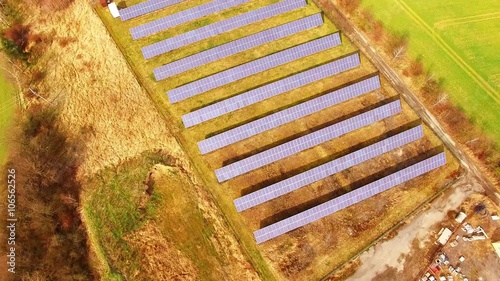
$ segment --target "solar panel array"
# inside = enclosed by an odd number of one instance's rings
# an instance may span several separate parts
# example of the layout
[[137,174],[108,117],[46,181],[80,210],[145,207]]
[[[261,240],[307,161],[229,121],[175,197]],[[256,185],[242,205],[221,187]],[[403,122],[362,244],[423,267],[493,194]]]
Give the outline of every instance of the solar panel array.
[[180,12],[149,22],[145,24],[134,27],[130,31],[133,39],[136,40],[153,34],[172,27],[218,12],[228,8],[234,7],[249,1],[250,0],[215,0]]
[[419,176],[433,170],[446,164],[446,157],[444,152],[422,161],[383,178],[373,182],[355,190],[288,218],[253,232],[257,243],[262,243],[285,233],[303,226],[327,216],[389,189]]
[[148,59],[156,56],[179,48],[198,41],[247,25],[259,21],[269,18],[273,16],[299,8],[306,5],[305,0],[285,0],[274,4],[245,13],[187,32],[164,40],[142,48],[142,52],[145,59]]
[[360,61],[359,54],[356,53],[323,65],[310,69],[283,79],[263,86],[246,92],[242,94],[232,97],[212,105],[207,106],[184,115],[181,117],[186,128],[190,127],[239,109],[283,93],[303,86],[316,81],[342,72],[360,65]]
[[341,42],[340,35],[335,33],[285,50],[263,57],[206,77],[184,85],[172,90],[168,94],[169,100],[173,103],[225,85],[247,77],[273,68],[314,54],[338,46]]
[[400,102],[398,100],[389,104],[382,106],[348,119],[311,133],[295,139],[261,152],[218,169],[215,172],[218,181],[222,182],[280,160],[338,137],[398,113],[401,111]]
[[153,72],[157,81],[161,80],[197,67],[244,51],[291,35],[311,28],[317,27],[322,25],[323,21],[321,13],[313,15],[278,26],[235,40],[201,52],[164,65],[160,67],[155,68]]
[[234,202],[237,210],[240,212],[294,191],[320,180],[378,156],[394,149],[423,137],[422,127],[418,126],[397,135],[393,136],[371,145],[341,157],[312,169],[279,182],[259,190],[236,199]]
[[380,88],[380,81],[378,76],[374,76],[319,97],[310,100],[289,108],[245,124],[235,128],[209,138],[197,143],[202,154],[205,154],[220,148],[230,145],[234,143],[295,120],[348,100],[374,90]]
[[151,0],[144,2],[119,10],[121,20],[124,21],[158,10],[184,1],[185,0]]

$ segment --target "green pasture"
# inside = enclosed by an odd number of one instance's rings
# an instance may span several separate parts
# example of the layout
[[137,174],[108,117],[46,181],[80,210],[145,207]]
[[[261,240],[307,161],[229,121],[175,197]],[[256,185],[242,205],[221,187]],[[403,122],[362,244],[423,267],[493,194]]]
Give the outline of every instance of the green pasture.
[[14,88],[7,81],[2,73],[0,73],[0,164],[4,163],[6,159],[7,153],[7,146],[8,128],[10,124],[14,111],[15,105]]
[[452,100],[475,122],[500,144],[500,115],[497,111],[500,107],[500,56],[498,50],[500,43],[500,2],[495,0],[474,1],[458,0],[451,1],[405,0],[364,0],[363,5],[373,11],[374,15],[389,29],[409,34],[410,44],[409,50],[412,56],[420,56],[429,71],[437,77],[444,79],[444,84]]

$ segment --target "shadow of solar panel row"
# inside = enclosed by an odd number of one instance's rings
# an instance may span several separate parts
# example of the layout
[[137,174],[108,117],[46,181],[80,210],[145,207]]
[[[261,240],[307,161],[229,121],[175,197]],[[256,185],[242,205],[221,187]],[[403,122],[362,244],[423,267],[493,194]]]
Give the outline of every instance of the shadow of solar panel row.
[[121,20],[124,21],[152,12],[156,11],[164,8],[184,1],[185,0],[151,0],[144,2],[119,10]]
[[250,0],[215,0],[215,1],[206,3],[168,16],[164,17],[130,29],[131,34],[133,39],[136,40],[159,32],[187,22],[189,22],[202,17],[219,12],[226,9],[248,2]]
[[183,122],[186,128],[196,125],[209,120],[237,110],[264,100],[303,86],[316,81],[339,73],[351,69],[360,65],[360,58],[358,53],[345,57],[319,66],[271,83],[219,102],[191,112],[182,116]]
[[259,244],[293,230],[325,217],[389,189],[417,177],[442,166],[446,164],[446,157],[444,152],[443,152],[392,174],[348,193],[288,218],[258,230],[254,232],[255,239]]
[[225,181],[272,163],[316,146],[378,121],[396,114],[401,111],[399,100],[386,105],[374,109],[308,134],[259,153],[238,161],[214,171],[219,182]]
[[305,0],[285,0],[274,4],[245,13],[187,32],[164,40],[142,48],[142,52],[145,59],[148,59],[156,56],[182,47],[220,34],[250,24],[302,7],[306,5]]
[[321,13],[319,13],[278,26],[229,42],[224,44],[201,52],[181,59],[154,69],[155,80],[159,81],[194,68],[244,51],[294,34],[303,31],[323,25],[323,21]]
[[351,153],[292,177],[236,199],[234,201],[237,211],[240,212],[289,193],[342,171],[381,155],[385,153],[423,137],[422,127],[418,126],[397,135],[393,136],[371,145]]
[[329,49],[340,45],[341,41],[339,33],[328,35],[288,49],[257,59],[203,78],[181,86],[168,92],[168,96],[171,103],[177,102],[197,95],[253,75],[276,67]]
[[369,92],[380,88],[380,81],[378,76],[374,76],[356,83],[294,106],[248,123],[209,138],[198,142],[198,146],[202,154],[205,154],[215,150],[232,144],[271,129],[309,115],[332,106]]

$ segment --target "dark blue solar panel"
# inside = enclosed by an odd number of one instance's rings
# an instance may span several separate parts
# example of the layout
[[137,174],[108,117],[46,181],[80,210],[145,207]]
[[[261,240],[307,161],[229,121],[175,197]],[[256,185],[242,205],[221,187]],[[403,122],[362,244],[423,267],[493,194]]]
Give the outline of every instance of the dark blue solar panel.
[[380,88],[380,81],[378,76],[374,76],[324,95],[267,116],[245,124],[201,141],[198,144],[201,153],[205,154],[220,148],[224,147],[266,131],[275,128],[292,121],[309,115],[324,109],[343,102],[379,88]]
[[401,111],[400,102],[398,100],[389,104],[382,106],[361,114],[319,130],[287,142],[238,161],[218,169],[215,171],[218,181],[222,182],[280,160],[338,137],[398,113]]
[[222,101],[191,112],[182,116],[183,122],[186,128],[190,127],[239,109],[243,108],[247,106],[309,84],[316,81],[339,73],[351,69],[360,65],[360,61],[359,54],[356,53],[323,65],[319,66],[260,87]]
[[142,48],[142,52],[145,59],[148,59],[159,55],[182,47],[213,36],[257,22],[274,16],[286,12],[302,7],[306,4],[304,0],[285,0],[277,3],[226,19],[179,35],[153,44]]
[[119,10],[121,20],[124,21],[152,12],[181,2],[185,0],[151,0],[144,2]]
[[198,19],[202,17],[222,11],[222,10],[237,6],[247,2],[250,0],[215,0],[210,2],[167,16],[133,28],[130,31],[133,39],[136,40],[175,26]]
[[203,78],[181,86],[168,92],[168,96],[171,103],[177,102],[225,85],[247,77],[273,68],[314,54],[340,45],[341,41],[339,33],[335,33],[285,50],[257,59]]
[[376,157],[394,149],[423,137],[423,132],[421,126],[419,126],[392,137],[386,139],[324,164],[297,175],[291,177],[287,179],[254,192],[234,200],[237,210],[240,212],[276,198],[328,177],[334,174]]
[[321,26],[323,23],[322,15],[319,13],[278,26],[229,42],[170,63],[154,69],[154,74],[157,81],[164,79],[197,67],[250,49],[297,33],[315,27]]
[[446,164],[446,157],[444,152],[422,161],[371,183],[348,193],[288,218],[253,232],[257,243],[261,243],[320,219],[387,190],[412,179],[431,171]]

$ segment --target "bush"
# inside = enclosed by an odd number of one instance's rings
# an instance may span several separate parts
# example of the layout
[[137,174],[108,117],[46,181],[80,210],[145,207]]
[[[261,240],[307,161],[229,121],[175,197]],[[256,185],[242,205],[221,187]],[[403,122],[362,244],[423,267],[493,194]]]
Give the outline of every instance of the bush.
[[15,24],[3,31],[1,39],[3,47],[8,55],[14,58],[18,58],[26,61],[31,50],[37,43],[41,41],[41,37],[37,35],[31,33],[30,27],[22,24]]

